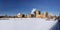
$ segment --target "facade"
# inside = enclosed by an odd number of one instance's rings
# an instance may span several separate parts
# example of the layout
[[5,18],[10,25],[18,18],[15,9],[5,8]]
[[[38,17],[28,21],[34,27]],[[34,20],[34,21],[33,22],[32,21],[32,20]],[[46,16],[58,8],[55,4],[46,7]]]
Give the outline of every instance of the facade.
[[48,12],[44,12],[42,15],[40,11],[36,10],[35,12],[34,10],[34,14],[36,18],[47,18],[48,16]]
[[18,13],[17,16],[18,18],[22,18],[22,14]]
[[43,18],[47,18],[48,16],[48,12],[44,12],[43,14]]
[[26,16],[27,18],[31,18],[31,14],[27,14]]
[[24,14],[18,13],[17,16],[0,16],[0,18],[47,18],[51,19],[56,18],[53,14],[48,14],[48,12],[41,13],[41,12],[36,9],[33,9],[31,13],[32,14]]
[[40,14],[40,13],[41,12],[36,10],[34,13],[35,17],[38,18]]
[[32,12],[32,14],[26,14],[26,15],[19,13],[17,15],[18,18],[51,18],[52,20],[53,16],[48,14],[48,12],[41,13],[41,12],[35,9],[33,9]]
[[44,12],[44,16],[48,17],[48,12]]

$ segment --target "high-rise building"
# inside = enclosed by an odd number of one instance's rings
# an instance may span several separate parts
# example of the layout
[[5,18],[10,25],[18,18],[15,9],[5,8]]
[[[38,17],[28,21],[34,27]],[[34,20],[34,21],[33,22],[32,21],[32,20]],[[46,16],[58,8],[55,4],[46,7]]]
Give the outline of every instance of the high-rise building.
[[39,15],[42,13],[40,11],[36,10],[35,12],[34,10],[34,14],[36,18],[40,16]]

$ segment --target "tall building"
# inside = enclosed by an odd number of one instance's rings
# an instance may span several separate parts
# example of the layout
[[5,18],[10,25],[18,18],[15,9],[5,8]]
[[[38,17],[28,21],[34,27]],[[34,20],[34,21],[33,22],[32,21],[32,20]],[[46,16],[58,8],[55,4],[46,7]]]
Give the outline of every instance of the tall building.
[[34,8],[33,9],[31,13],[33,17],[34,14],[34,17],[37,17],[35,18],[39,17],[40,13],[41,15],[41,12]]
[[31,15],[32,13],[33,15],[36,10],[34,7],[31,12]]
[[36,18],[40,16],[39,15],[42,13],[40,11],[36,10],[35,12],[34,10],[34,14]]
[[19,13],[18,12],[17,17],[22,18],[26,18],[24,17],[29,18],[52,18],[54,17],[50,14],[49,16],[48,12],[41,13],[39,10],[35,9],[33,9],[31,13],[31,14],[24,15],[24,14]]
[[44,12],[44,16],[47,17],[48,17],[48,12]]

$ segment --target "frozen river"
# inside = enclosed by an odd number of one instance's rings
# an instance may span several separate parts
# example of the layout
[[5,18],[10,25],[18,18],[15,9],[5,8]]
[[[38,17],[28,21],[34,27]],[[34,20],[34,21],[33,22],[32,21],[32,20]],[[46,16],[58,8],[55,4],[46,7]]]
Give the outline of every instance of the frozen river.
[[55,24],[59,25],[57,23],[59,22],[57,20],[53,21],[52,20],[50,21],[45,19],[35,18],[10,18],[8,19],[0,19],[0,30],[51,30],[55,28],[56,29],[55,27],[57,25]]

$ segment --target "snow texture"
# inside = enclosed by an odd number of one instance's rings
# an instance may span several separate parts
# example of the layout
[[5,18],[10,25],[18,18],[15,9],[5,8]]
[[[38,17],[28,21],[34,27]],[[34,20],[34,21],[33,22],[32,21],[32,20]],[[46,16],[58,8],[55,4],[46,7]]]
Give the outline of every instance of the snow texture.
[[35,18],[11,18],[3,20],[1,18],[0,23],[0,30],[50,30],[57,22],[57,20],[53,21],[51,21],[53,20],[49,21],[45,19]]

